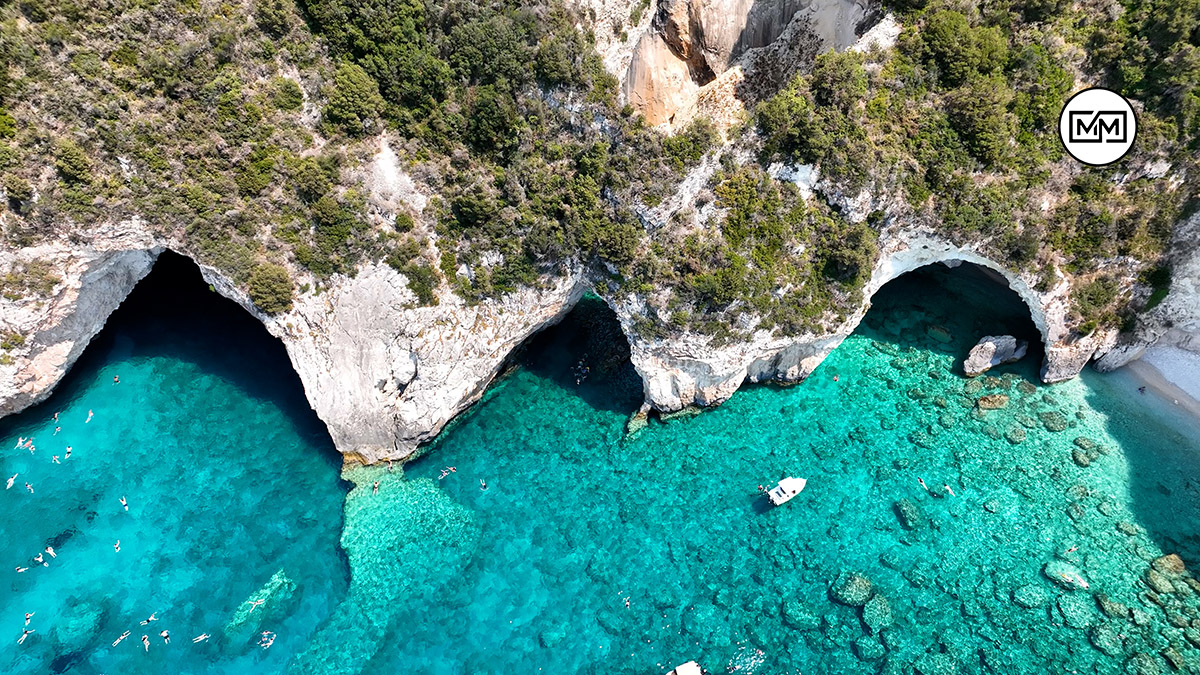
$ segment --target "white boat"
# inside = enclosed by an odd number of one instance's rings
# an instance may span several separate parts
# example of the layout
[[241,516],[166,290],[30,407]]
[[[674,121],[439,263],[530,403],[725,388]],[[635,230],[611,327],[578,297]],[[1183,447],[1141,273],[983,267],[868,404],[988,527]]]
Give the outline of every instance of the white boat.
[[781,480],[778,485],[768,491],[768,498],[774,506],[782,505],[800,493],[806,486],[806,479],[802,478],[787,477]]
[[679,665],[667,675],[702,675],[703,672],[700,666],[694,661],[690,661],[680,665]]

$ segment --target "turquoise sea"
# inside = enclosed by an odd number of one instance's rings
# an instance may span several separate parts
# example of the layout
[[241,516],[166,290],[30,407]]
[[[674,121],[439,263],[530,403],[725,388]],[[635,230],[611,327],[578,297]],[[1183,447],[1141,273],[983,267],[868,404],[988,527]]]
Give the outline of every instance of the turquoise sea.
[[[8,673],[661,673],[692,658],[713,673],[1150,673],[1200,669],[1200,585],[1180,567],[1200,565],[1200,430],[1168,403],[1143,394],[1126,374],[1094,375],[1051,387],[1036,383],[1038,354],[975,380],[960,375],[961,358],[981,334],[1033,332],[1022,306],[966,267],[909,274],[882,289],[864,323],[806,382],[792,387],[748,386],[720,409],[626,430],[641,391],[611,317],[597,301],[586,301],[563,324],[530,341],[505,377],[409,465],[345,470],[302,396],[279,345],[185,273],[162,266],[146,281],[49,402],[1,424],[4,475],[22,474],[4,499],[0,552],[8,565],[0,597],[8,643],[0,651],[0,671]],[[769,509],[757,489],[788,475],[808,478],[807,489],[784,507]],[[28,559],[53,541],[58,557],[37,568]],[[980,396],[1008,396],[1001,410],[979,410]],[[24,612],[35,611],[28,640],[18,646]],[[70,442],[73,458],[57,466],[48,457]],[[37,451],[11,449],[18,437],[31,435]],[[258,646],[264,629],[278,636],[268,649]],[[153,611],[161,618],[146,629],[137,624]],[[55,410],[63,430],[52,436]]]

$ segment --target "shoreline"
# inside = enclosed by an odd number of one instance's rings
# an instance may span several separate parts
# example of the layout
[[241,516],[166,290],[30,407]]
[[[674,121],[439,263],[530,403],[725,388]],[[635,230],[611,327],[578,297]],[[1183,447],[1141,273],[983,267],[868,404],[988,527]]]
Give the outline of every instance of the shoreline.
[[1161,399],[1167,406],[1187,415],[1196,423],[1200,423],[1200,355],[1171,346],[1156,346],[1148,349],[1143,357],[1130,362],[1121,368]]

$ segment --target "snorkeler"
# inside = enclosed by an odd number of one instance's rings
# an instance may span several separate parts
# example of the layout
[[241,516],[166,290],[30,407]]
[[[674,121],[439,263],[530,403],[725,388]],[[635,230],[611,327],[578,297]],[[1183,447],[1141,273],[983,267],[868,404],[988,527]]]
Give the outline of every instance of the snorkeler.
[[40,553],[32,559],[36,561],[36,562],[44,566],[48,567],[48,563],[44,561],[44,557],[42,553]]
[[487,485],[485,480],[484,479],[480,479],[480,489],[483,490],[487,490]]
[[23,629],[23,635],[18,639],[18,644],[23,644],[28,635],[36,631],[35,630],[27,629]]
[[149,646],[149,640],[148,635],[144,635],[140,638],[144,646],[145,651],[148,652]]
[[151,615],[147,619],[140,622],[140,625],[147,625],[152,622],[158,620],[156,616],[156,612]]
[[168,630],[164,629],[164,630],[160,632],[160,637],[164,640],[164,644],[170,644],[170,638]]
[[122,635],[117,638],[112,644],[113,647],[117,646],[121,642],[125,639],[130,636],[131,632],[126,630]]
[[10,477],[7,482],[6,489],[10,489],[13,485],[15,480],[19,475],[19,472]]
[[56,553],[52,546],[48,546],[45,548],[45,552],[50,555],[51,558],[56,558]]
[[123,506],[125,511],[129,511],[128,506],[126,498],[123,496],[121,497],[120,498],[120,502],[122,506]]
[[204,633],[196,637],[191,641],[195,644],[200,642],[207,641],[211,636],[206,633]]

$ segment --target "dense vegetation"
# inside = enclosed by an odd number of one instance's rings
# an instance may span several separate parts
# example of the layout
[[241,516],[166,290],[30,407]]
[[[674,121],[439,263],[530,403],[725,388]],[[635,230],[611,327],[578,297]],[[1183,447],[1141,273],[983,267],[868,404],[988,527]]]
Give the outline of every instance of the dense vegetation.
[[[985,242],[992,255],[1018,268],[1041,271],[1040,291],[1054,285],[1058,269],[1077,275],[1091,275],[1102,261],[1125,255],[1148,263],[1159,260],[1194,188],[1194,177],[1184,187],[1130,170],[1155,160],[1169,160],[1175,172],[1195,173],[1200,82],[1200,3],[1128,2],[1116,22],[1095,7],[1048,0],[966,3],[908,0],[896,3],[905,27],[895,50],[867,55],[830,53],[754,111],[765,157],[814,164],[851,194],[866,187],[893,200],[889,213],[931,223],[952,240]],[[1110,168],[1081,170],[1066,160],[1056,133],[1059,110],[1078,82],[1112,85],[1144,103],[1135,155]],[[1120,294],[1093,292],[1100,279],[1080,286],[1076,303],[1082,330],[1119,321],[1111,305]]]
[[[93,223],[138,218],[248,289],[255,304],[272,314],[368,261],[381,261],[404,273],[417,304],[435,304],[446,286],[471,302],[534,284],[569,267],[583,267],[607,294],[641,293],[661,315],[646,331],[689,329],[727,335],[757,326],[793,333],[819,329],[854,306],[876,258],[881,213],[857,224],[818,196],[813,199],[716,149],[723,133],[702,117],[668,138],[617,107],[615,83],[579,26],[591,20],[558,0],[251,0],[246,7],[189,0],[0,0],[0,181],[5,245],[24,246],[65,232],[84,233]],[[1096,6],[1051,0],[902,0],[895,5],[905,29],[894,50],[827,54],[753,109],[754,135],[740,137],[762,160],[812,164],[847,197],[869,189],[895,218],[930,223],[949,239],[984,243],[992,255],[1042,275],[1042,290],[1055,283],[1058,270],[1083,277],[1074,301],[1082,328],[1120,321],[1114,305],[1123,294],[1096,268],[1099,261],[1125,255],[1144,264],[1157,262],[1193,188],[1127,172],[1159,158],[1194,183],[1200,112],[1200,0],[1124,0],[1115,19]],[[1111,169],[1079,170],[1063,159],[1055,131],[1059,108],[1078,82],[1109,83],[1144,103],[1137,156]],[[421,213],[376,204],[361,183],[383,132],[405,171],[435,196]],[[664,224],[654,212],[698,163],[719,164],[705,190]],[[4,285],[6,296],[41,293],[36,270],[12,270]],[[1147,282],[1165,289],[1168,271]],[[630,17],[651,10],[639,1]]]

